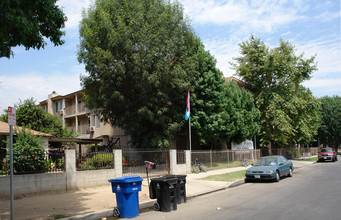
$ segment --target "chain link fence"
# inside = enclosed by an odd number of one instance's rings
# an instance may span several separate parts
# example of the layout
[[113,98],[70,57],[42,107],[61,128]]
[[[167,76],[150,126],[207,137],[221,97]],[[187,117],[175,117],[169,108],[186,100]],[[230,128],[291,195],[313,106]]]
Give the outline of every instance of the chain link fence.
[[260,150],[252,150],[238,151],[226,150],[223,150],[219,151],[192,151],[191,154],[191,159],[192,165],[194,164],[195,160],[204,164],[209,168],[223,168],[237,166],[242,166],[242,161],[244,160],[248,162],[250,164],[251,162],[255,162],[256,160],[260,158]]

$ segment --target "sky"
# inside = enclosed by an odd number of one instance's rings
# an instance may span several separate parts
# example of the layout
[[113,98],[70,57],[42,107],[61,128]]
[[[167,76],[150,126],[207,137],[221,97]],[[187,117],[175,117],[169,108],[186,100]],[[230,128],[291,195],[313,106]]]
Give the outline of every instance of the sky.
[[[304,52],[304,59],[316,55],[317,66],[318,70],[313,73],[311,79],[302,84],[310,89],[315,97],[341,95],[341,67],[340,0],[212,0],[179,0],[195,32],[199,36],[205,47],[217,60],[217,66],[226,77],[236,74],[230,64],[234,58],[239,56],[239,44],[248,40],[251,34],[259,38],[270,48],[278,47],[280,38],[295,46],[297,56]],[[45,49],[37,50],[31,49],[27,51],[22,47],[13,48],[14,58],[0,58],[0,114],[9,106],[13,106],[20,101],[33,97],[37,104],[41,101],[46,100],[48,95],[54,91],[61,95],[65,95],[81,89],[80,76],[86,74],[84,66],[77,61],[77,53],[79,41],[79,34],[78,25],[82,18],[82,11],[92,4],[93,0],[59,0],[57,3],[62,9],[68,18],[65,29],[64,45],[56,47],[48,40]]]

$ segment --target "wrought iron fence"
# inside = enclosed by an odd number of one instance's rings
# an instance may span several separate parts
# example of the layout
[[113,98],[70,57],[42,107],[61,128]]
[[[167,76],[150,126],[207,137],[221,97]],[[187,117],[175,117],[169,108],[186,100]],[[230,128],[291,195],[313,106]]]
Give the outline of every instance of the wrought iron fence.
[[195,160],[204,163],[207,167],[212,168],[221,168],[233,166],[240,166],[242,165],[242,161],[244,160],[248,162],[253,162],[258,159],[260,158],[260,150],[248,150],[238,151],[226,150],[223,150],[219,151],[192,151],[191,154],[191,161],[193,165]]
[[114,167],[114,155],[112,151],[103,151],[101,152],[78,153],[77,155],[76,162],[76,169],[77,171],[90,170],[109,169],[113,169]]
[[146,170],[145,161],[152,162],[156,164],[156,168],[148,170],[150,176],[157,176],[164,175],[169,173],[169,151],[167,150],[126,150],[128,151],[122,150],[123,159],[122,157],[123,163],[123,176],[138,175],[145,179],[146,175]]
[[[43,173],[50,172],[63,172],[65,169],[65,154],[62,152],[57,152],[51,151],[47,152],[43,150],[39,151],[30,151],[29,153],[17,154],[13,154],[13,169],[14,167],[13,173],[14,175],[25,174]],[[0,165],[0,175],[10,175],[10,157],[8,154],[3,160]]]

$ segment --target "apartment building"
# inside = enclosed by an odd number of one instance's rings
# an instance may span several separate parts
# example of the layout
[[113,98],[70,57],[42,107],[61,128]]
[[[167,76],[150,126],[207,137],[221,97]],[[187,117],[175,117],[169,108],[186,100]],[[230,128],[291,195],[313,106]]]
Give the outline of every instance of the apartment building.
[[83,101],[83,95],[81,90],[65,95],[59,95],[54,91],[48,95],[48,99],[40,102],[40,105],[44,107],[45,111],[51,114],[59,117],[63,121],[64,126],[71,130],[72,129],[78,134],[78,138],[98,138],[103,139],[102,145],[106,145],[110,142],[116,143],[115,146],[128,146],[129,137],[125,134],[124,130],[120,129],[119,127],[115,127],[108,124],[103,123],[98,116],[97,116],[86,107]]

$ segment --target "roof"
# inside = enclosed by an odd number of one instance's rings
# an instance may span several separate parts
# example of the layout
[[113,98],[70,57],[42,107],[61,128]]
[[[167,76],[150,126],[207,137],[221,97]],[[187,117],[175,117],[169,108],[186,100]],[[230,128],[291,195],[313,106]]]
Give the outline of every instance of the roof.
[[[0,121],[0,135],[9,135],[9,124],[5,122]],[[25,129],[28,130],[34,135],[37,135],[47,137],[52,137],[52,135],[40,132],[30,129]],[[13,126],[13,132],[15,135],[17,130],[21,131],[23,128],[19,126]]]
[[240,80],[235,77],[231,76],[232,77],[225,77],[225,79],[227,82],[234,81],[236,82],[239,87],[246,88],[249,86],[244,82]]
[[103,139],[96,139],[80,138],[67,138],[55,137],[51,137],[50,139],[49,137],[49,142],[72,142],[80,144],[95,144],[99,143],[103,141]]

